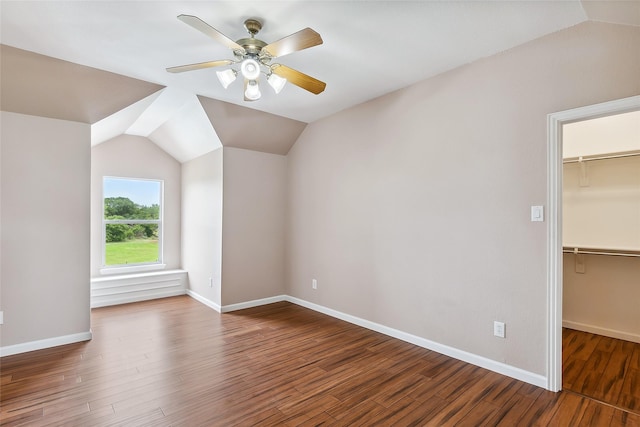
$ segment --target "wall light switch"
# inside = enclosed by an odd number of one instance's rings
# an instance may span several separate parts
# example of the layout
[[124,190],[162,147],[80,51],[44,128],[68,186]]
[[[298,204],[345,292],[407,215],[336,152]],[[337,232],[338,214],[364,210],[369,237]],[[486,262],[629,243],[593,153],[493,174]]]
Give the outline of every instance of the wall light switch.
[[540,222],[544,221],[544,207],[542,206],[531,206],[531,221],[534,222]]

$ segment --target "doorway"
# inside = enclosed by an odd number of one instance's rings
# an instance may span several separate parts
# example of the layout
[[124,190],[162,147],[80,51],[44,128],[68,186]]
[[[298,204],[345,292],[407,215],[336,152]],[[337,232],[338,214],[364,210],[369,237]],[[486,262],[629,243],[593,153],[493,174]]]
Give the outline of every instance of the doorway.
[[563,208],[562,204],[563,188],[563,149],[562,142],[564,125],[576,122],[640,110],[640,96],[627,98],[551,114],[548,117],[548,155],[547,159],[548,171],[548,193],[547,207],[548,213],[547,236],[547,263],[548,327],[547,366],[547,389],[554,391],[561,391],[563,387],[562,367],[563,329],[562,325],[563,317],[563,253],[562,228]]
[[636,385],[640,375],[640,312],[637,305],[640,300],[640,180],[640,110],[571,123],[563,126],[563,221],[563,390],[589,397],[630,412],[640,413]]

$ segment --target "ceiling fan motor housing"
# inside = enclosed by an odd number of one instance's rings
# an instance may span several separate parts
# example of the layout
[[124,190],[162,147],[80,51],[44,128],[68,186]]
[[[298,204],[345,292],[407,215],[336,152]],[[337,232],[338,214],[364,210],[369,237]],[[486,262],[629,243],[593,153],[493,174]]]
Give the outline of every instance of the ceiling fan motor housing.
[[254,38],[243,38],[245,39],[240,39],[235,42],[245,49],[247,55],[251,57],[257,57],[260,53],[263,47],[267,45],[264,41]]
[[242,58],[248,58],[258,59],[262,49],[267,43],[254,37],[261,30],[262,26],[261,22],[255,19],[247,19],[244,23],[245,29],[249,32],[250,36],[249,38],[243,38],[236,41],[237,44],[243,47],[246,53],[242,55],[235,54]]

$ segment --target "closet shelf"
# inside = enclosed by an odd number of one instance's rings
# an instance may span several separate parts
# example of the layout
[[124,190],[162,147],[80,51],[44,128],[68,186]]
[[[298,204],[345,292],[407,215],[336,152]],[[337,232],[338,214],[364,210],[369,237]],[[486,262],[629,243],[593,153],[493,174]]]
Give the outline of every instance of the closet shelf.
[[640,257],[640,250],[623,250],[611,249],[589,248],[583,248],[571,247],[563,246],[563,253],[585,254],[596,255],[614,256],[635,257]]
[[596,155],[586,156],[574,157],[563,159],[563,164],[572,163],[577,163],[589,161],[600,160],[612,159],[619,158],[640,156],[640,150],[631,151]]

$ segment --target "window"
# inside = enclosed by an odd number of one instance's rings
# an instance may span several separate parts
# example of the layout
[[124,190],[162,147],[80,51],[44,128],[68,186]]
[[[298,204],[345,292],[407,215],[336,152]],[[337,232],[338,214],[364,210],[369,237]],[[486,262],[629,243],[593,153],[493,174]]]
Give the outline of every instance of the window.
[[136,271],[165,267],[162,263],[162,206],[163,182],[158,180],[137,179],[113,177],[103,177],[103,269],[100,271],[104,274],[129,271]]

